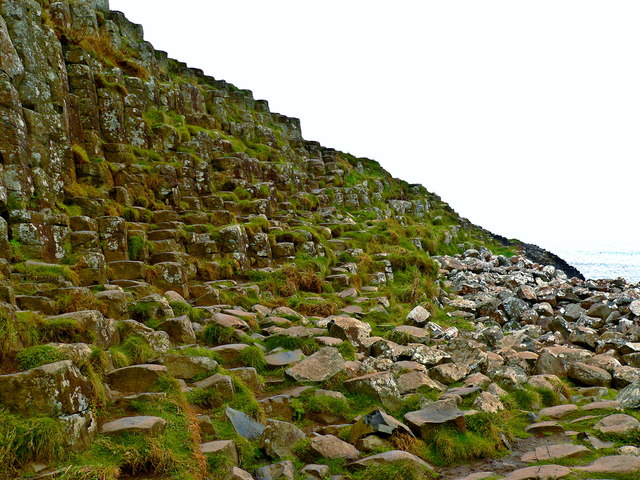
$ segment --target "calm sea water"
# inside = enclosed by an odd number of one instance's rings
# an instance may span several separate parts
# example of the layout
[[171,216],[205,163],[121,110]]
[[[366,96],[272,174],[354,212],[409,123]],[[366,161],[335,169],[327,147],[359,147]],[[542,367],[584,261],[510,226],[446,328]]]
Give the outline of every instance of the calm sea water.
[[613,279],[621,277],[632,283],[636,283],[640,282],[640,252],[635,251],[560,251],[555,253],[579,270],[586,278],[593,279]]

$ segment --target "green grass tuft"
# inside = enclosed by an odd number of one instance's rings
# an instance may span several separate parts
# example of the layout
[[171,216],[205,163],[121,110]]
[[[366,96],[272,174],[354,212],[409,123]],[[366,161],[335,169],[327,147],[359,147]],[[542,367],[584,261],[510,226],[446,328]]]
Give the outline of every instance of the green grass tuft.
[[21,370],[26,370],[38,367],[39,366],[67,359],[65,354],[56,347],[48,345],[38,345],[21,350],[16,357]]

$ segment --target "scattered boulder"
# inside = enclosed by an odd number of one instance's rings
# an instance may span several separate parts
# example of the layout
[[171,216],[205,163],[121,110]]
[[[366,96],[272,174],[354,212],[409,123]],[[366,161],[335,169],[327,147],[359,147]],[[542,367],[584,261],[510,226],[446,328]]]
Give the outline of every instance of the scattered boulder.
[[351,460],[356,459],[359,455],[359,451],[352,445],[339,439],[333,435],[321,435],[313,438],[309,446],[310,450],[320,457],[331,459],[342,459]]
[[292,455],[292,447],[298,442],[306,438],[305,433],[297,427],[290,423],[272,419],[268,419],[265,427],[260,437],[260,447],[264,449],[265,453],[270,457],[276,459],[285,458]]
[[331,347],[324,347],[312,355],[301,361],[294,366],[286,370],[285,374],[297,382],[321,382],[326,381],[345,369],[345,363],[337,348]]

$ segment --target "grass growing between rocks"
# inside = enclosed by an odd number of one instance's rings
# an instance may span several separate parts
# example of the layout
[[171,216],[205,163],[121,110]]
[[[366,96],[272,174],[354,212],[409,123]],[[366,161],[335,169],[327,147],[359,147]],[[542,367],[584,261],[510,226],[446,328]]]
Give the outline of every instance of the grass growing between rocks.
[[382,464],[374,465],[348,475],[348,478],[352,480],[387,480],[391,479],[398,480],[428,480],[435,479],[436,475],[424,469],[412,462],[408,461],[401,461],[390,464]]
[[[194,418],[188,409],[181,393],[170,386],[165,385],[168,395],[168,400],[150,402],[135,400],[129,404],[133,415],[144,415],[157,416],[166,420],[167,424],[163,431],[154,436],[146,434],[126,433],[110,436],[100,435],[87,451],[75,456],[72,463],[77,466],[72,472],[74,476],[68,478],[104,478],[109,480],[129,476],[134,476],[142,478],[154,477],[170,478],[178,480],[194,480],[202,478],[205,469],[203,456],[199,453],[200,434]],[[83,470],[91,472],[95,477],[82,477]]]
[[111,348],[111,351],[121,354],[125,360],[126,366],[134,364],[142,364],[147,363],[152,359],[158,356],[145,339],[140,336],[135,335],[127,337],[120,345]]
[[300,349],[306,356],[313,354],[321,348],[320,346],[313,337],[291,337],[283,335],[272,335],[264,340],[264,343],[268,350],[272,350],[277,348],[281,348],[285,350],[295,350]]
[[43,282],[63,280],[71,281],[75,283],[79,282],[79,277],[72,269],[65,265],[57,265],[25,262],[27,263],[14,264],[12,267],[15,271],[21,273],[29,280],[36,282]]
[[480,413],[466,417],[466,430],[447,425],[435,428],[429,437],[425,439],[424,446],[411,452],[437,466],[445,466],[465,463],[476,459],[497,457],[509,453],[503,441],[513,439],[525,425],[519,418],[515,417],[509,411],[504,411],[497,414]]
[[57,348],[49,345],[38,345],[21,350],[16,357],[21,370],[26,370],[66,359],[67,357],[64,353]]
[[52,418],[44,417],[34,417],[26,419],[0,409],[0,475],[17,473],[22,466],[29,462],[35,461],[48,462],[55,462],[64,459],[68,451],[66,447],[67,439],[61,424]]

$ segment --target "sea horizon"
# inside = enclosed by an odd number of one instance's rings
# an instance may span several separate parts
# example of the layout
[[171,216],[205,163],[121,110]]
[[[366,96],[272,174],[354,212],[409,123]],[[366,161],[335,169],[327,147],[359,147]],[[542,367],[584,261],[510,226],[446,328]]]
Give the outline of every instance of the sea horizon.
[[568,263],[577,269],[588,279],[610,279],[623,278],[629,283],[636,283],[640,282],[640,251],[630,250],[618,248],[599,248],[597,249],[565,250],[559,250],[554,252]]

